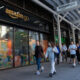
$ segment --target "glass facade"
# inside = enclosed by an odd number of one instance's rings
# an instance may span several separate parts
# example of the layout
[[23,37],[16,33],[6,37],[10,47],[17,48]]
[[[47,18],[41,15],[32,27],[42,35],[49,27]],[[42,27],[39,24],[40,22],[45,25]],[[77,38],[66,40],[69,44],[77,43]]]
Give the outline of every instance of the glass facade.
[[[44,34],[40,33],[40,42],[43,48],[44,54],[45,54],[48,47],[48,36]],[[43,57],[42,61],[43,63],[45,59]]]
[[12,49],[13,41],[13,28],[12,27],[8,27],[3,25],[0,25],[0,69],[9,68],[13,66],[13,47]]
[[15,64],[16,68],[18,66],[23,66],[28,64],[29,63],[28,60],[28,31],[26,30],[19,29],[15,29]]
[[[39,40],[41,45],[42,45],[44,52],[45,55],[46,51],[46,50],[48,46],[48,36],[45,34],[33,31],[26,30],[18,28],[9,27],[9,26],[0,25],[0,69],[10,68],[13,67],[13,60],[15,64],[14,63],[15,67],[17,67],[31,64],[35,64],[36,63],[35,56],[34,58],[35,51],[36,41]],[[42,62],[44,62],[44,59],[42,59]],[[13,47],[14,45],[14,49]]]
[[39,34],[37,32],[29,31],[29,47],[30,59],[30,64],[34,64],[35,62],[35,56],[34,58],[35,51],[36,41],[39,40]]

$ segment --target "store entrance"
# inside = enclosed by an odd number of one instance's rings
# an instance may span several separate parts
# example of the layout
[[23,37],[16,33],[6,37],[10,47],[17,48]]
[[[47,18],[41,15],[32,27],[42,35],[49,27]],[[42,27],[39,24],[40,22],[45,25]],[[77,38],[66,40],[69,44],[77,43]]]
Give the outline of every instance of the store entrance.
[[28,49],[29,51],[28,46],[28,31],[27,30],[19,29],[16,28],[15,31],[15,42],[14,40],[15,45],[14,43],[15,49],[15,67],[27,65],[29,64],[28,55]]
[[[36,41],[39,40],[41,45],[42,45],[44,52],[45,54],[46,52],[46,50],[48,46],[48,36],[45,34],[29,30],[27,30],[19,28],[14,28],[9,26],[1,25],[0,26],[0,69],[12,68],[13,66],[15,67],[26,66],[24,65],[34,64],[36,63],[35,56],[34,58],[35,51]],[[44,59],[42,59],[42,62],[44,62]]]

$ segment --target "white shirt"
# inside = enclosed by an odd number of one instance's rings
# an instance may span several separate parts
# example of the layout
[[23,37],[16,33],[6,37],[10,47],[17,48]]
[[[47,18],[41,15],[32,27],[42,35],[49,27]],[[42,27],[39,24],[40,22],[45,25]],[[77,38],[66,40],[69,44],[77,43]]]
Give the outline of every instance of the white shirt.
[[67,51],[67,46],[65,45],[62,46],[62,51]]
[[46,53],[45,57],[47,57],[45,58],[49,57],[49,60],[54,60],[54,55],[53,48],[52,47],[48,47]]
[[76,54],[76,52],[77,46],[74,44],[69,46],[70,54],[73,54],[71,55]]

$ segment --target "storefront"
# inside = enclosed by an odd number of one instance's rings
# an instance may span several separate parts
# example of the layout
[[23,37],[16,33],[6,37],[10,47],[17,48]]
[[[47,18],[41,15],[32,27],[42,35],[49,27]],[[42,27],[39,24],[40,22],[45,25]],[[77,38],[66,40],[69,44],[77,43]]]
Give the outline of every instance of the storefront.
[[[35,64],[35,58],[34,56],[35,52],[34,54],[36,42],[38,39],[43,47],[44,53],[45,53],[48,46],[48,44],[49,38],[48,38],[50,33],[48,32],[50,32],[49,27],[51,27],[51,23],[47,21],[42,19],[42,18],[32,15],[32,14],[25,11],[16,7],[9,5],[4,4],[6,3],[1,2],[0,9],[0,69],[4,69],[9,68],[17,67],[33,64]],[[45,59],[41,60],[44,61],[44,60]]]
[[[68,47],[70,43],[70,39],[69,36],[70,38],[69,33],[69,27],[68,29],[69,26],[65,23],[66,24],[63,23],[59,25],[61,25],[61,41],[63,45],[63,43],[66,44]],[[55,23],[54,32],[54,36],[55,42],[57,45],[59,40],[58,37],[58,32],[57,25]]]

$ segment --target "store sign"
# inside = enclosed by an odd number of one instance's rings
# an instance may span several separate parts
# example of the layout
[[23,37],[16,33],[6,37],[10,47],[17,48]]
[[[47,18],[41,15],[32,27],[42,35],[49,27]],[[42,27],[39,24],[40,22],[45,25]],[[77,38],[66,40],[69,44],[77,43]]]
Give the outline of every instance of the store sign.
[[15,6],[6,5],[6,4],[2,2],[1,4],[0,2],[0,19],[3,20],[7,21],[8,22],[12,22],[12,23],[24,25],[25,24],[26,25],[29,20],[30,22],[31,16],[31,14],[30,16],[28,12],[28,14],[22,10],[18,8],[13,7]]
[[[0,2],[0,21],[3,21],[8,23],[12,23],[21,27],[28,28],[28,29],[34,29],[34,30],[45,31],[45,32],[48,32],[48,30],[46,30],[46,28],[43,28],[46,27],[47,24],[49,25],[48,23],[50,22],[46,21],[41,18],[38,17],[28,12],[23,10],[23,9],[20,9],[21,8],[15,7],[15,6],[9,5],[8,4],[6,5],[6,3]],[[39,23],[35,23],[36,21],[39,21]],[[40,24],[42,24],[42,26],[39,26]],[[47,24],[46,24],[47,23]]]
[[75,2],[72,2],[62,5],[58,7],[57,8],[58,13],[59,11],[63,11],[68,9],[73,8],[77,6],[78,6],[78,5],[77,1],[73,1]]
[[10,9],[6,8],[5,11],[5,13],[9,15],[10,17],[14,19],[18,19],[19,18],[25,20],[23,21],[28,21],[29,19],[29,17],[24,15],[19,12],[14,11]]

